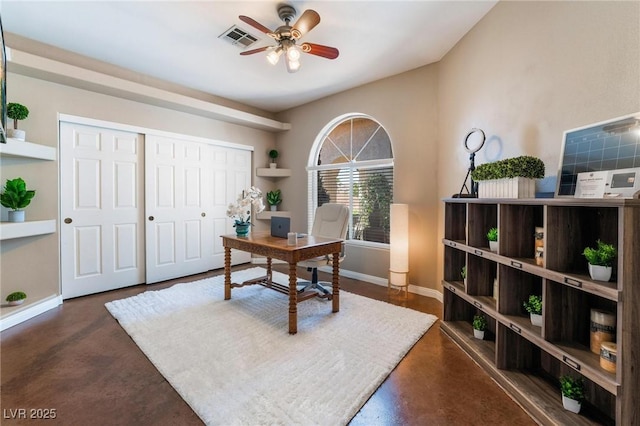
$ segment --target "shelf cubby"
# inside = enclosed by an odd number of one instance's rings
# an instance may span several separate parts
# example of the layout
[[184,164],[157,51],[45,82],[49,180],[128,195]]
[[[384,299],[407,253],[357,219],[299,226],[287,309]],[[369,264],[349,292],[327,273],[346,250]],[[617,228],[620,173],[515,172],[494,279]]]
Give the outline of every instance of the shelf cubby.
[[445,231],[444,238],[464,244],[466,244],[466,212],[467,206],[464,204],[448,204],[445,208]]
[[565,206],[548,206],[547,213],[545,239],[545,248],[546,268],[560,272],[569,273],[588,276],[588,265],[583,253],[585,247],[595,247],[597,239],[618,247],[618,233],[619,225],[618,220],[619,210],[615,207],[587,207]]
[[468,204],[468,210],[467,233],[468,238],[467,243],[471,246],[485,249],[489,252],[489,244],[486,235],[490,228],[498,227],[497,204]]
[[530,259],[531,263],[535,264],[535,227],[543,227],[543,206],[535,205],[503,205],[500,205],[499,217],[500,217],[499,229],[505,230],[518,229],[520,232],[505,232],[504,235],[499,235],[500,249],[500,254],[508,257]]

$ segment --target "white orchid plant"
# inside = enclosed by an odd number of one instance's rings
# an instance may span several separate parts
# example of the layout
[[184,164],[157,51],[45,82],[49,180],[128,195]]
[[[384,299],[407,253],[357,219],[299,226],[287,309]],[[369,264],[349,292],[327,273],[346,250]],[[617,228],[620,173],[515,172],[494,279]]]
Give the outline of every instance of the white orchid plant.
[[253,186],[250,189],[242,191],[236,202],[230,203],[226,212],[227,216],[235,220],[236,224],[250,224],[251,212],[252,205],[258,214],[265,209],[263,202],[261,190]]

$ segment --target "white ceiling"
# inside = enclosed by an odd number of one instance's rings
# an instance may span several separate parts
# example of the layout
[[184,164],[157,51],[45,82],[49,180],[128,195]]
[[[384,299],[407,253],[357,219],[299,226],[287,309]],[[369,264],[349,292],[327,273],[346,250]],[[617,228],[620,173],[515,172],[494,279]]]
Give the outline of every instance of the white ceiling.
[[277,14],[278,1],[89,1],[25,1],[3,0],[1,8],[3,26],[5,31],[174,83],[273,112],[285,110],[341,91],[438,61],[495,5],[496,1],[288,1],[300,14],[307,9],[315,9],[321,16],[321,23],[300,40],[337,47],[341,54],[335,61],[303,53],[301,70],[294,74],[287,73],[283,60],[275,66],[268,64],[263,53],[240,57],[241,49],[217,38],[234,24],[261,39],[248,49],[274,44],[268,37],[238,19],[238,15],[246,15],[273,30],[282,24]]

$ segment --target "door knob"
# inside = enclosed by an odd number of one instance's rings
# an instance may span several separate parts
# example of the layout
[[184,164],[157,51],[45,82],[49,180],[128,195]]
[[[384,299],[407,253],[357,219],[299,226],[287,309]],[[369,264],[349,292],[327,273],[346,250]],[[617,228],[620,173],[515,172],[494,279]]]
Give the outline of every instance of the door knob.
[[149,218],[149,221],[153,221],[154,220],[154,216],[149,216],[148,220]]
[[67,217],[67,218],[64,219],[64,221],[67,225],[68,224],[72,223],[72,219]]
[[202,212],[201,215],[202,217],[206,217],[206,213],[204,212]]

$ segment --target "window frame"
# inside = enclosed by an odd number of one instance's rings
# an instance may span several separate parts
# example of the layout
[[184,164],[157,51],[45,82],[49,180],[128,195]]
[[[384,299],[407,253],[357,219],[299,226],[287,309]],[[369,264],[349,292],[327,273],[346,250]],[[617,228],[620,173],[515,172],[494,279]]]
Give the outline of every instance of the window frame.
[[[318,206],[317,194],[318,186],[317,172],[323,170],[327,170],[350,169],[350,178],[353,177],[352,171],[355,169],[393,167],[394,190],[395,185],[394,148],[391,136],[387,130],[380,122],[370,115],[361,113],[347,113],[333,119],[323,127],[316,137],[310,150],[306,169],[308,176],[307,195],[308,193],[307,220],[309,233],[312,227],[315,211]],[[376,123],[381,129],[385,131],[389,140],[392,158],[358,161],[350,161],[346,163],[341,163],[340,168],[335,165],[317,165],[318,158],[323,144],[331,132],[338,126],[345,122],[361,118],[367,119]],[[388,249],[390,244],[386,243],[351,239],[351,235],[353,231],[353,212],[350,212],[348,231],[348,239],[344,242],[347,244],[375,248]],[[351,181],[349,188],[349,199],[353,201],[353,181]]]

